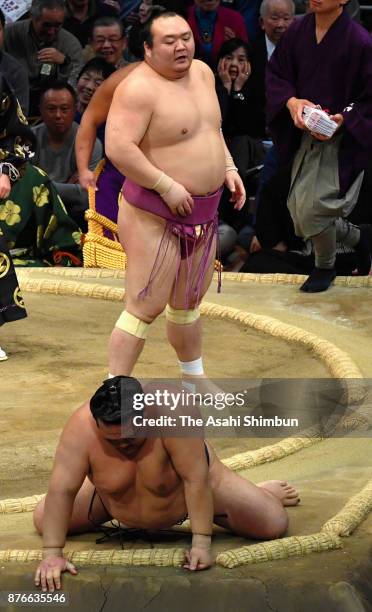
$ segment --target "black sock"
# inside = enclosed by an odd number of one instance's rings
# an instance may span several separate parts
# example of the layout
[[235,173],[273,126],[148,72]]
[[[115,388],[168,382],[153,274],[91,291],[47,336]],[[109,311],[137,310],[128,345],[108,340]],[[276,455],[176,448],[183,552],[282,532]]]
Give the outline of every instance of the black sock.
[[314,268],[305,282],[300,288],[301,291],[312,293],[315,292],[321,292],[327,290],[335,278],[336,276],[336,272],[334,268],[328,269]]
[[359,242],[355,245],[354,249],[357,257],[357,266],[359,275],[368,275],[370,271],[371,267],[371,256],[372,234],[372,230],[371,226],[366,224],[359,225],[360,233],[360,237]]

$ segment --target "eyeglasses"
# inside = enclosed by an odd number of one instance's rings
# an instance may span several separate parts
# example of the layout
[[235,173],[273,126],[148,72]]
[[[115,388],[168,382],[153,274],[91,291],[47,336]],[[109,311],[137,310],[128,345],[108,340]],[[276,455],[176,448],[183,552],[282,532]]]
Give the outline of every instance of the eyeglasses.
[[112,44],[114,44],[120,42],[123,38],[123,36],[119,37],[111,36],[113,37],[101,37],[93,38],[93,42],[97,44],[104,44],[106,41]]

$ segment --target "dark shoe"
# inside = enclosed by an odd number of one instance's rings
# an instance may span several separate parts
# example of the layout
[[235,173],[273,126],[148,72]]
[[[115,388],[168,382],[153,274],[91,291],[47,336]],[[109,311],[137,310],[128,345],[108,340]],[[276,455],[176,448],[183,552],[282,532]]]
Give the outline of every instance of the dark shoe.
[[310,293],[321,292],[326,291],[332,283],[336,276],[336,272],[335,269],[328,269],[314,268],[305,282],[300,288],[301,291]]

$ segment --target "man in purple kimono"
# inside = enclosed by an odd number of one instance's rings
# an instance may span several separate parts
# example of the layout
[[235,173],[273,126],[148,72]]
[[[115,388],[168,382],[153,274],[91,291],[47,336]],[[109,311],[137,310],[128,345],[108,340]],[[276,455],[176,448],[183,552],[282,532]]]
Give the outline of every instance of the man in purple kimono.
[[[372,39],[369,33],[351,19],[344,8],[347,0],[310,0],[310,7],[313,12],[294,22],[279,42],[268,66],[267,77],[267,117],[270,130],[282,163],[293,159],[291,184],[288,203],[297,234],[306,239],[312,239],[316,256],[315,267],[301,289],[307,292],[325,291],[336,277],[334,266],[336,240],[354,249],[358,256],[358,275],[368,275],[371,266],[370,243],[370,226],[355,226],[344,220],[356,203],[363,177],[363,172],[372,154]],[[308,131],[304,123],[303,110],[305,105],[313,107],[318,106],[327,111],[339,127],[331,138]]]

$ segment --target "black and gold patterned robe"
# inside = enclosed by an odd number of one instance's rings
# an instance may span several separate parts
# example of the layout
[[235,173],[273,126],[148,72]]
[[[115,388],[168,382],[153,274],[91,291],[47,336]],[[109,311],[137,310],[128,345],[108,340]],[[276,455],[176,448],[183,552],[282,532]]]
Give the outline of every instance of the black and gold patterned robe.
[[8,197],[0,200],[0,227],[10,249],[17,249],[17,259],[13,259],[16,266],[21,265],[43,266],[58,263],[62,265],[79,265],[81,252],[82,233],[76,224],[68,215],[64,205],[52,182],[43,170],[32,165],[32,148],[34,148],[34,135],[29,127],[18,102],[4,79],[0,73],[0,164],[4,162],[12,164],[19,173],[19,178],[12,183],[12,188]]
[[5,323],[17,320],[27,316],[24,303],[18,284],[14,266],[5,239],[0,230],[0,326]]
[[[33,135],[27,124],[17,100],[12,93],[4,77],[0,74],[0,163],[4,162],[9,163],[21,174],[30,155],[30,148],[33,142]],[[5,323],[23,318],[27,316],[22,296],[20,292],[14,267],[4,235],[0,227],[0,326]]]

